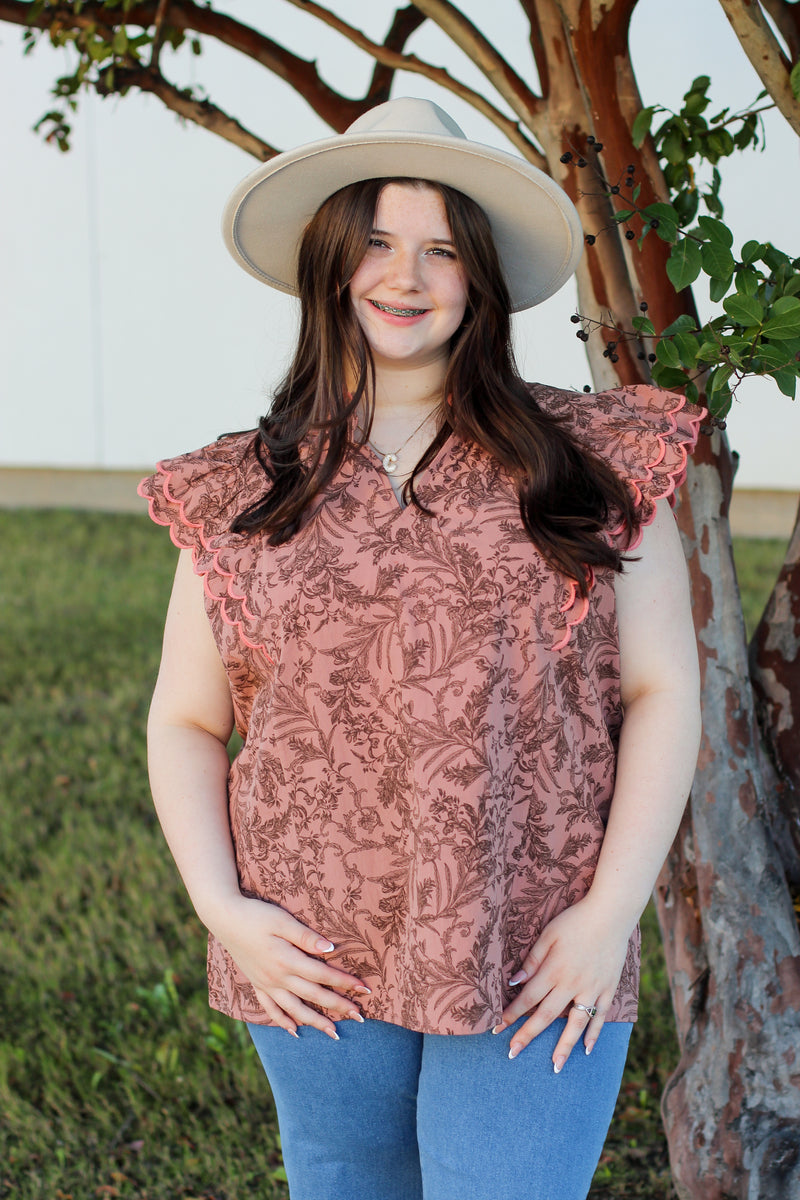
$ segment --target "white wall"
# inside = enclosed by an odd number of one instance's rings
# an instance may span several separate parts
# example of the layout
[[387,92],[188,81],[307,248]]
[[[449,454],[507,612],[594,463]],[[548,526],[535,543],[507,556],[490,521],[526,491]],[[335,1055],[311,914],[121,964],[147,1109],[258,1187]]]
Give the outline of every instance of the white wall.
[[[224,430],[251,427],[264,407],[264,396],[289,354],[295,321],[293,302],[243,274],[229,259],[218,234],[219,213],[233,184],[255,164],[243,152],[192,126],[183,126],[152,97],[132,96],[122,101],[82,98],[70,155],[61,155],[29,130],[49,105],[48,88],[66,61],[45,42],[23,61],[18,30],[0,24],[0,307],[0,465],[139,466],[211,439]],[[645,102],[676,105],[696,74],[711,74],[718,108],[752,101],[761,86],[741,53],[716,0],[673,0],[667,29],[660,0],[640,0],[633,28],[633,56]],[[215,101],[282,147],[329,133],[298,96],[260,69],[211,46],[200,59],[185,54],[164,64],[178,80],[205,83]],[[726,215],[740,242],[757,235],[797,254],[796,201],[800,176],[796,140],[780,118],[770,121],[767,154],[750,154],[725,167]],[[770,382],[748,381],[741,389],[729,424],[732,443],[742,454],[739,485],[800,488],[800,407],[783,398]],[[570,287],[552,302],[518,321],[518,348],[527,376],[581,389],[590,377],[569,317],[576,303]],[[364,88],[367,63],[311,19],[278,0],[229,3],[228,12],[269,30],[319,63],[328,80],[353,95]],[[518,0],[499,0],[492,8],[491,36],[528,78],[533,75]],[[398,77],[394,94],[427,95],[445,104],[473,138],[502,144],[491,125],[417,76]],[[433,26],[421,29],[411,47],[480,87],[480,77]],[[336,10],[380,37],[394,8],[384,0],[338,0]],[[486,7],[477,0],[460,5],[480,23]]]

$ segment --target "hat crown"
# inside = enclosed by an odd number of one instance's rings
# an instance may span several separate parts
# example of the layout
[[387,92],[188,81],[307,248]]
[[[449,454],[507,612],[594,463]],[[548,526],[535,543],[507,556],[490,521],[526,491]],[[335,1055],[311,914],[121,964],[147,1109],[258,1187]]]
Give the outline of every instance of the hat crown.
[[446,112],[433,102],[417,98],[397,98],[377,106],[362,115],[347,128],[346,134],[387,133],[403,133],[442,137],[456,137],[466,141],[466,136],[459,126]]

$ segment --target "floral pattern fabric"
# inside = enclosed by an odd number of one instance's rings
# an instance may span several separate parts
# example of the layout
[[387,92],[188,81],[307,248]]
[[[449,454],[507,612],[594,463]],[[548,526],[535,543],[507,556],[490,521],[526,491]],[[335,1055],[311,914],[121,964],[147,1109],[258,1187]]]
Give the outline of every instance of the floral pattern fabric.
[[[612,797],[621,710],[613,572],[597,570],[587,602],[545,562],[524,532],[513,481],[485,451],[452,435],[417,483],[417,493],[432,515],[399,505],[378,459],[368,447],[352,446],[336,477],[288,544],[271,548],[264,537],[230,534],[232,518],[267,491],[267,479],[255,455],[256,434],[246,432],[163,463],[140,487],[156,522],[169,526],[175,545],[192,549],[196,572],[204,578],[208,616],[229,678],[238,730],[245,741],[229,775],[230,820],[242,891],[281,905],[336,944],[329,960],[363,978],[374,993],[363,1002],[364,1014],[425,1032],[464,1034],[490,1029],[511,997],[507,982],[547,921],[586,894],[593,876]],[[644,386],[588,396],[533,385],[533,395],[544,410],[567,417],[577,438],[612,464],[633,491],[645,524],[654,517],[654,500],[674,493],[703,415],[675,395]],[[248,981],[212,936],[208,959],[210,1004],[235,1018],[268,1022]],[[636,1014],[639,944],[636,932],[608,1019],[633,1020]]]

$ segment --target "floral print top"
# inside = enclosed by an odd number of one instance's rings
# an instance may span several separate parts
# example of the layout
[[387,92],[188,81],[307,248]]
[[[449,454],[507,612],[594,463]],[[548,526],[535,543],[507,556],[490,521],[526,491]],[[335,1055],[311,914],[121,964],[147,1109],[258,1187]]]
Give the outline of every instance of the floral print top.
[[[368,447],[355,446],[299,531],[287,544],[271,548],[263,536],[229,533],[232,518],[267,491],[268,481],[255,453],[256,433],[229,435],[204,449],[165,461],[138,489],[179,547],[191,548],[196,571],[204,580],[208,616],[230,681],[236,724],[245,743],[229,770],[230,821],[243,893],[279,904],[335,942],[329,960],[362,978],[373,990],[362,1006],[366,1015],[425,1032],[467,1034],[491,1029],[512,995],[506,983],[547,921],[585,894],[591,882],[612,797],[621,710],[613,572],[597,570],[587,601],[544,561],[524,531],[513,481],[491,456],[453,435],[417,482],[417,494],[432,515],[400,506],[378,459]],[[654,500],[674,493],[704,414],[675,395],[644,385],[588,396],[532,384],[532,393],[543,410],[567,417],[577,438],[612,464],[632,490],[645,524],[654,518]],[[211,937],[208,960],[210,1004],[233,1017],[268,1024],[250,985],[222,946]],[[638,970],[637,931],[608,1020],[635,1019]]]

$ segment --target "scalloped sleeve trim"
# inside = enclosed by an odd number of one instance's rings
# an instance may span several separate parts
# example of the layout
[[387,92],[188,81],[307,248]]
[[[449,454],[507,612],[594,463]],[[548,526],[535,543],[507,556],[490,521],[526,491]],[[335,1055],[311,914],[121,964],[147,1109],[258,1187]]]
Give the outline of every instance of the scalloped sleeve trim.
[[[657,500],[668,499],[674,506],[676,490],[686,479],[688,455],[695,448],[706,409],[688,403],[683,396],[649,385],[641,384],[590,395],[534,386],[533,395],[543,410],[564,420],[573,434],[584,446],[609,464],[625,483],[632,496],[639,520],[636,534],[630,542],[624,541],[624,526],[621,522],[607,530],[607,537],[618,541],[624,552],[633,550],[640,544],[644,528],[654,522]],[[588,598],[581,598],[576,584],[569,580],[567,597],[559,610],[566,620],[566,629],[553,648],[561,649],[568,644],[573,628],[584,620],[589,610]],[[589,581],[590,590],[596,581],[593,576]]]
[[219,606],[220,615],[227,625],[237,627],[244,643],[274,661],[268,650],[265,602],[253,585],[263,541],[255,536],[231,533],[231,522],[245,508],[262,497],[267,489],[267,479],[255,452],[256,433],[230,435],[200,450],[158,462],[155,473],[140,481],[136,492],[148,501],[150,518],[157,524],[168,527],[172,542],[180,549],[190,549],[195,573],[202,578],[207,599]]

